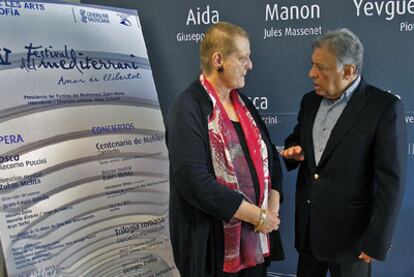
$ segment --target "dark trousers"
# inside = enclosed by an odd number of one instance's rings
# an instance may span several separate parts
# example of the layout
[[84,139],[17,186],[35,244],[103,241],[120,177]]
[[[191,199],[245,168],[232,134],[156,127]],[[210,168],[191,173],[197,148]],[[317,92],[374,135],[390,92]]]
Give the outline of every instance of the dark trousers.
[[314,256],[311,249],[311,243],[309,237],[309,231],[307,232],[303,250],[299,253],[299,257],[297,269],[297,277],[326,277],[329,270],[331,277],[371,277],[371,264],[358,259],[359,258],[355,257],[355,261],[344,263],[336,263],[318,260]]
[[237,273],[224,273],[223,277],[265,277],[267,274],[267,266],[264,264],[260,264],[256,266],[255,267],[244,269],[240,271]]
[[307,252],[299,254],[299,258],[297,272],[297,277],[326,277],[329,270],[331,277],[371,277],[371,264],[365,262],[361,260],[357,260],[353,262],[345,263],[336,263],[321,261],[317,260],[312,254],[311,252]]

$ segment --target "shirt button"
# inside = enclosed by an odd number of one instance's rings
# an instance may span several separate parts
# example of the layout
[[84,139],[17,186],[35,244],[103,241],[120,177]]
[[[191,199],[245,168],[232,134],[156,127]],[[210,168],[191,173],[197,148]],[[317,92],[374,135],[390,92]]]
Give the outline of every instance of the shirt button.
[[314,177],[315,180],[319,179],[319,176],[316,172],[313,177]]

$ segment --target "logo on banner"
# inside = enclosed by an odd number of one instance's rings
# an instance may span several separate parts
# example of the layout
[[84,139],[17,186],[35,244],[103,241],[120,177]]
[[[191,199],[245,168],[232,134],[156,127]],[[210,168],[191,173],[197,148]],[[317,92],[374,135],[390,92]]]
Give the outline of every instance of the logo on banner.
[[90,22],[91,23],[103,23],[108,24],[110,23],[109,19],[109,15],[105,13],[90,12],[83,9],[80,9],[81,21],[86,24],[86,23]]
[[124,25],[129,27],[133,25],[132,24],[130,20],[129,21],[128,17],[132,16],[127,14],[122,14],[118,13],[117,16],[120,17],[120,24]]

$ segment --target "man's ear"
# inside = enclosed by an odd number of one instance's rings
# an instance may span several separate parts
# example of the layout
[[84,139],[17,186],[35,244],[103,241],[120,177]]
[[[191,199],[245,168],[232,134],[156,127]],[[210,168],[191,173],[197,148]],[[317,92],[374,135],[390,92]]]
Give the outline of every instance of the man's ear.
[[356,73],[356,65],[352,64],[345,64],[343,70],[343,79],[349,81],[347,80],[351,80]]

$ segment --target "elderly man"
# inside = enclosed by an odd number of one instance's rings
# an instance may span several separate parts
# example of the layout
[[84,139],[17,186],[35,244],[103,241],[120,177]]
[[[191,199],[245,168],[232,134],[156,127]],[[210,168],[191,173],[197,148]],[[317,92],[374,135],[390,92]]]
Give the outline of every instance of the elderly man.
[[363,277],[370,276],[372,259],[384,260],[391,246],[391,241],[404,190],[406,170],[406,133],[403,118],[403,105],[398,97],[368,84],[361,75],[363,55],[363,47],[357,36],[346,28],[329,32],[313,42],[312,66],[309,73],[314,86],[314,91],[305,94],[302,100],[297,124],[293,132],[285,141],[285,150],[280,153],[285,159],[289,171],[299,166],[296,195],[296,247],[299,252],[298,277],[311,277],[326,276],[328,270],[332,277]]

